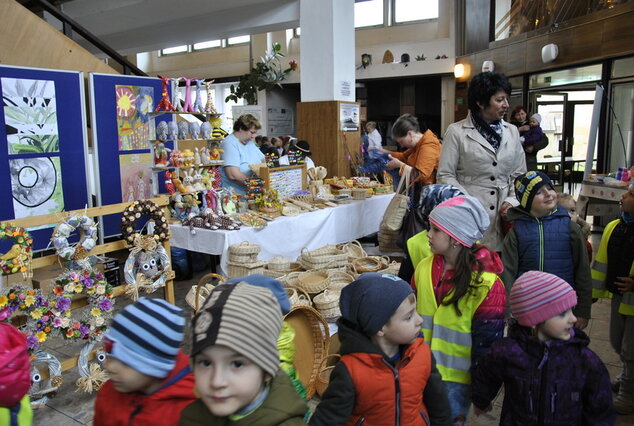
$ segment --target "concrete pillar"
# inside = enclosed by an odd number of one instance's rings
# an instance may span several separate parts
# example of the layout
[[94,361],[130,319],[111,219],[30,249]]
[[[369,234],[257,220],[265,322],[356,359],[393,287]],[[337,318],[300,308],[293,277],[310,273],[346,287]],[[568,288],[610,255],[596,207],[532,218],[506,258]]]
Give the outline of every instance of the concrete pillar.
[[355,58],[354,0],[300,0],[300,14],[301,42],[300,61],[301,73],[300,77],[302,102],[325,101],[335,100],[340,101],[355,101]]

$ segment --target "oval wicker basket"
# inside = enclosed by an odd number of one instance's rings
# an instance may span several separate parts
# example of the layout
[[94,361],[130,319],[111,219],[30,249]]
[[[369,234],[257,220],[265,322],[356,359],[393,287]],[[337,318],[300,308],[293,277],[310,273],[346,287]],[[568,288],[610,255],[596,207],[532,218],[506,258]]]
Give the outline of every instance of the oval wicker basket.
[[244,263],[242,264],[248,263],[257,262],[258,258],[258,254],[237,254],[229,253],[228,260],[229,262],[236,263]]
[[312,308],[307,306],[294,306],[289,313],[284,316],[284,320],[295,330],[295,335],[294,342],[296,353],[294,363],[299,379],[305,387],[307,393],[306,398],[309,399],[314,395],[316,379],[321,362],[328,352],[330,341],[328,325],[319,312]]
[[354,269],[357,273],[376,272],[380,270],[385,268],[381,260],[374,257],[367,256],[362,258],[355,259],[352,264]]
[[337,319],[341,316],[341,312],[339,306],[339,299],[340,293],[335,291],[329,291],[327,288],[325,291],[313,297],[313,302],[315,307],[322,315],[328,322],[333,321]]
[[208,295],[215,285],[211,282],[216,279],[218,283],[223,283],[227,278],[214,273],[208,273],[200,278],[197,284],[192,286],[188,292],[185,298],[186,303],[196,312],[200,309]]
[[355,259],[368,256],[366,252],[363,248],[360,242],[356,240],[354,240],[344,244],[337,245],[337,249],[338,248],[342,250],[348,254],[348,260],[351,261]]
[[283,285],[288,286],[298,286],[298,278],[301,273],[302,272],[297,271],[295,272],[291,272],[285,275],[278,278]]
[[330,270],[328,271],[330,282],[328,289],[332,291],[340,291],[347,285],[353,282],[355,278],[346,272],[339,271],[335,270]]
[[319,396],[322,396],[329,384],[330,379],[330,375],[332,371],[341,357],[339,354],[330,354],[323,358],[320,364],[316,378],[315,384],[315,388],[316,392]]
[[334,245],[326,245],[326,246],[310,251],[305,248],[303,248],[298,260],[306,270],[317,269],[325,269],[345,266],[348,261],[348,253],[338,248]]
[[310,271],[302,272],[298,275],[297,280],[298,281],[296,285],[304,290],[310,294],[315,294],[320,293],[328,287],[330,283],[329,277],[327,272],[322,270],[314,270]]
[[228,249],[231,256],[233,254],[238,255],[255,255],[259,254],[260,250],[261,249],[259,245],[250,243],[247,241],[243,241],[243,242],[235,244],[230,245]]
[[278,255],[268,261],[268,265],[267,266],[269,270],[282,271],[286,271],[290,270],[291,262],[288,258]]

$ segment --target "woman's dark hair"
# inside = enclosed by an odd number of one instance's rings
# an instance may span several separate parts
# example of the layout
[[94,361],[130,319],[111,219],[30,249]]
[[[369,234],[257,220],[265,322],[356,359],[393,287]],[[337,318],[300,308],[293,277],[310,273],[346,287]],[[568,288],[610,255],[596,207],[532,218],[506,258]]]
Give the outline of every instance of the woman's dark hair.
[[[475,253],[483,247],[475,245],[470,248],[459,244],[459,250],[454,271],[454,276],[452,284],[453,291],[450,298],[442,302],[443,305],[448,306],[453,304],[458,316],[463,315],[458,306],[459,300],[468,293],[470,289],[474,287],[472,283],[480,284],[482,281],[482,274],[484,270],[484,266],[482,262],[476,258]],[[472,275],[474,268],[476,272],[475,278]]]
[[406,136],[409,131],[413,131],[417,133],[423,133],[427,131],[427,127],[424,123],[420,124],[417,118],[410,114],[402,114],[397,120],[394,124],[392,128],[392,138],[400,138]]
[[254,128],[258,130],[262,127],[258,119],[254,116],[250,114],[244,114],[237,119],[234,123],[233,128],[234,131],[246,131]]
[[469,84],[468,93],[468,106],[472,114],[480,114],[480,108],[479,103],[484,107],[489,106],[490,98],[498,92],[503,91],[510,95],[512,87],[506,76],[503,74],[495,72],[483,72],[474,76]]
[[524,111],[527,115],[528,117],[528,113],[527,111],[523,106],[519,105],[518,105],[514,107],[510,115],[510,120],[511,122],[515,121],[519,121],[515,119],[515,115],[521,111]]

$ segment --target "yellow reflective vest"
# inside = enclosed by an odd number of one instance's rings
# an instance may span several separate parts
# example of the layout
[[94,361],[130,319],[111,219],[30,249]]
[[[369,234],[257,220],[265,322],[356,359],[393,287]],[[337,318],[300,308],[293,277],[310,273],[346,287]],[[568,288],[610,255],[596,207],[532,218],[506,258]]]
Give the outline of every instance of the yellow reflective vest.
[[[611,222],[606,226],[602,236],[599,248],[591,270],[593,290],[592,289],[593,298],[612,298],[612,293],[606,289],[606,279],[608,264],[608,258],[607,247],[612,233],[621,219],[618,219]],[[623,315],[634,315],[634,292],[628,292],[624,294],[619,307],[619,313]],[[630,268],[630,277],[634,277],[634,261]]]
[[[472,339],[472,320],[476,311],[488,294],[498,277],[496,273],[484,272],[481,277],[482,282],[474,287],[458,301],[458,306],[463,315],[458,316],[453,305],[437,305],[432,278],[433,255],[421,260],[415,271],[415,277],[417,289],[417,311],[424,319],[422,329],[425,340],[430,346],[443,380],[467,384],[471,383],[470,369],[471,365]],[[445,300],[450,298],[453,290],[445,296]],[[473,272],[474,279],[477,272]]]
[[410,259],[414,268],[423,259],[433,254],[429,244],[429,240],[426,229],[413,236],[407,240],[407,246]]

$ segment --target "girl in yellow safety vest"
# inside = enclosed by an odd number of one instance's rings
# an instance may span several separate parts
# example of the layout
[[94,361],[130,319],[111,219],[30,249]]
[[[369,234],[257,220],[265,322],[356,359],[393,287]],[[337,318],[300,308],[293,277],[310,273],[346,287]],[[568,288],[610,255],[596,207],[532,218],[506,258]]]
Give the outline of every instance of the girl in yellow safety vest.
[[506,291],[499,275],[502,271],[502,263],[497,253],[477,243],[490,224],[488,214],[476,198],[468,196],[457,196],[441,203],[429,215],[430,227],[428,234],[432,255],[421,260],[416,267],[413,283],[417,292],[417,311],[424,317],[423,330],[425,341],[430,345],[446,388],[455,425],[464,423],[470,404],[471,369],[496,340],[500,339],[503,335],[506,300]]

